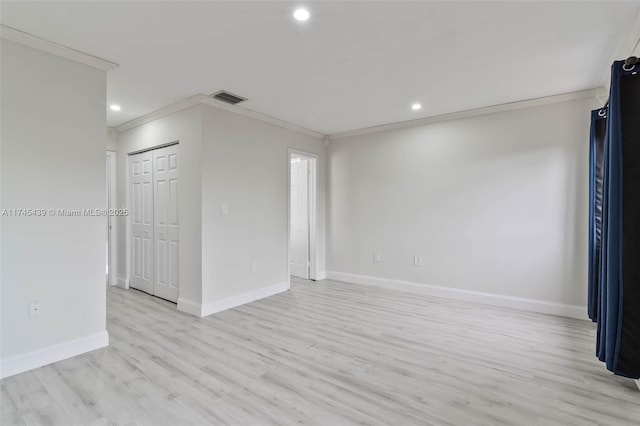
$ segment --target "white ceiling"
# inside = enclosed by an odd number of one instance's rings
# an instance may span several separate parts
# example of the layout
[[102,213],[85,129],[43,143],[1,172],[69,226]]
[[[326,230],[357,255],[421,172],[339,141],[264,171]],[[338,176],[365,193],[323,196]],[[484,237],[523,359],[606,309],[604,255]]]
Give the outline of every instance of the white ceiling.
[[[640,9],[640,2],[573,2],[306,2],[312,18],[304,24],[293,20],[291,14],[299,2],[56,2],[1,2],[1,23],[120,64],[108,74],[108,102],[122,104],[122,112],[108,111],[108,125],[117,125],[198,93],[210,94],[223,88],[249,99],[243,107],[327,134],[596,87],[603,84],[604,70]],[[415,113],[410,107],[415,100],[423,103],[423,109]]]

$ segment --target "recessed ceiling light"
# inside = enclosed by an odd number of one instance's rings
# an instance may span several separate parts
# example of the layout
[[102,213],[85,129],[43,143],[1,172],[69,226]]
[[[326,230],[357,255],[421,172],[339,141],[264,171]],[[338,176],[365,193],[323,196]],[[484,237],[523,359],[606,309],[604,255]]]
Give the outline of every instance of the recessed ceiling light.
[[411,105],[412,110],[416,111],[421,109],[422,107],[423,106],[419,103],[415,103]]
[[310,18],[310,14],[308,10],[301,8],[299,8],[294,11],[293,15],[296,20],[301,21],[306,21]]
[[110,109],[114,111],[121,111],[121,106],[116,104],[112,104],[111,106],[110,104]]

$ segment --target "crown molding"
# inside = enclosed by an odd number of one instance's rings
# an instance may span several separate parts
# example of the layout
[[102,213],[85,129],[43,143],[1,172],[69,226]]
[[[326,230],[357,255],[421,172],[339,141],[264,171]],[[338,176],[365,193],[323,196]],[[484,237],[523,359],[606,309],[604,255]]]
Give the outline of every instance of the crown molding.
[[418,126],[452,120],[466,118],[495,113],[541,106],[557,103],[597,97],[599,88],[585,90],[520,101],[501,104],[469,110],[428,117],[405,121],[392,123],[336,133],[329,135],[331,141],[348,137]]
[[115,128],[119,133],[197,105],[202,104],[225,110],[284,128],[322,140],[327,147],[331,141],[348,137],[397,129],[412,127],[446,121],[527,108],[590,98],[599,99],[606,90],[602,87],[591,89],[550,96],[496,105],[458,112],[406,121],[392,123],[360,129],[351,130],[328,135],[251,110],[237,106],[233,106],[214,99],[204,94],[198,94],[121,124]]
[[121,133],[130,129],[197,105],[201,104],[224,110],[271,124],[299,133],[319,139],[323,139],[326,135],[322,133],[288,122],[251,110],[237,106],[233,106],[214,99],[204,94],[198,94],[188,98],[167,106],[124,123],[116,127],[117,131]]
[[326,136],[323,133],[292,123],[261,113],[238,106],[234,106],[218,100],[214,99],[209,96],[201,94],[201,103],[217,108],[232,112],[264,122],[268,123],[312,137],[319,139],[322,139]]
[[109,61],[69,47],[64,46],[22,31],[0,24],[0,37],[7,40],[14,42],[57,56],[61,57],[86,65],[105,71],[108,71],[118,67],[119,65]]
[[115,129],[120,133],[147,123],[186,109],[201,103],[201,96],[206,96],[198,94],[161,108],[116,126]]

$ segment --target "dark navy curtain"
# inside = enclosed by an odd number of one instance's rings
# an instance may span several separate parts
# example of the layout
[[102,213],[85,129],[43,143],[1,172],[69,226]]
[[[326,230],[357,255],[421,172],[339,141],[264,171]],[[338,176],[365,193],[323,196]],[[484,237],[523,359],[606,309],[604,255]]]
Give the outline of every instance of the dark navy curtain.
[[[597,356],[614,374],[634,378],[640,378],[640,73],[640,63],[635,65],[625,65],[625,61],[615,61],[612,67],[611,91],[608,110],[598,110],[592,113],[590,193],[589,278],[589,317],[598,322]],[[600,149],[599,142],[603,124],[606,128]]]
[[589,249],[588,294],[588,316],[594,322],[598,321],[600,281],[600,264],[602,221],[603,175],[607,108],[603,108],[591,112],[590,153],[590,182],[589,203],[590,207],[589,214]]

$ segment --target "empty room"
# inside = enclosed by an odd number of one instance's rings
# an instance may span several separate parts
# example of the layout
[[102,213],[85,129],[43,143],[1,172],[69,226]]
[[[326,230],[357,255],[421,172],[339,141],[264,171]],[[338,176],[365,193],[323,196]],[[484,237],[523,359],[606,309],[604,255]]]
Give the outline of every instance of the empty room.
[[559,425],[640,425],[640,31],[640,1],[0,1],[0,425],[294,425]]

